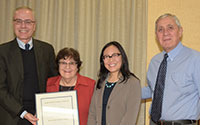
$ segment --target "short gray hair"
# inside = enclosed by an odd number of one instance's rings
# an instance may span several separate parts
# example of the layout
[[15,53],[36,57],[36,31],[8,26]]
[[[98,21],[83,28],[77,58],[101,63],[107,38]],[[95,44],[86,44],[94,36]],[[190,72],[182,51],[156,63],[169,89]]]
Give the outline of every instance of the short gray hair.
[[167,14],[164,14],[159,17],[158,18],[155,23],[155,31],[157,31],[157,23],[158,23],[160,19],[162,19],[166,17],[172,17],[175,21],[176,25],[177,23],[178,28],[181,28],[182,27],[179,20],[175,15],[169,13],[165,13]]
[[13,16],[13,20],[14,18],[15,12],[19,10],[24,9],[31,11],[35,20],[37,20],[35,18],[35,14],[34,10],[27,6],[23,6],[16,8],[14,11]]

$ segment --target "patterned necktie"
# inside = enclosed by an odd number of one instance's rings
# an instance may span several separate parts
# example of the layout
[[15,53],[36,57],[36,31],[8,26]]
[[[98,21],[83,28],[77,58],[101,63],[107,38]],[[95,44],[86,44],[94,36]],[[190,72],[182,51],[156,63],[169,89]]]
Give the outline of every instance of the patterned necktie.
[[162,110],[163,95],[165,84],[166,71],[167,67],[167,59],[168,57],[167,52],[164,56],[164,58],[160,65],[158,72],[157,77],[156,83],[154,91],[154,95],[152,103],[151,116],[152,122],[153,120],[156,124],[158,122],[161,116]]
[[30,45],[29,44],[25,44],[25,50],[29,50]]

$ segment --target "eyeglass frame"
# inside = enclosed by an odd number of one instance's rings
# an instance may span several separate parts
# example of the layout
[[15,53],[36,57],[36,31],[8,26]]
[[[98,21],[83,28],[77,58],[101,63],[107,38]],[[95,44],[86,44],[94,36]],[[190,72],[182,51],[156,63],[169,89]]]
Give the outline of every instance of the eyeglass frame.
[[118,57],[122,54],[120,53],[114,53],[110,56],[111,55],[106,55],[102,56],[103,60],[107,60],[114,57],[114,58],[117,57]]
[[73,66],[77,65],[77,62],[72,62],[66,63],[68,62],[59,61],[58,64],[64,66],[68,66],[66,65]]
[[16,24],[17,25],[22,25],[23,22],[26,26],[30,26],[36,22],[37,21],[35,21],[28,19],[24,20],[20,19],[13,19],[13,20]]

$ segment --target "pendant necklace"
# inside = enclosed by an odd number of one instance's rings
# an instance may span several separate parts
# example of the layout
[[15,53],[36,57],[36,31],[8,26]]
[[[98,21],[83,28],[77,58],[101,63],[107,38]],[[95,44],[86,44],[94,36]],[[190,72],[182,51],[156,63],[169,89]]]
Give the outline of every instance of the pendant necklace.
[[73,86],[65,86],[64,82],[65,84],[66,82],[62,79],[61,79],[63,83],[64,86],[61,85],[61,90],[69,91],[74,89],[77,79],[76,79],[72,85]]
[[107,89],[108,88],[109,88],[113,87],[116,83],[117,82],[111,83],[110,84],[107,80],[105,85]]

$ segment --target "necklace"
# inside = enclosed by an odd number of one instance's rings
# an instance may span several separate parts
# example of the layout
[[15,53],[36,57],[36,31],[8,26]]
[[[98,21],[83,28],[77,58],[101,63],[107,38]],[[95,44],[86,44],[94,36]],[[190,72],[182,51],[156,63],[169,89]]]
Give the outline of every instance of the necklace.
[[113,87],[116,83],[117,82],[111,83],[110,84],[107,80],[105,85],[107,89],[108,88],[109,88]]
[[67,87],[68,85],[68,87],[72,86],[76,86],[75,85],[77,81],[77,79],[75,79],[75,80],[71,85],[71,82],[72,80],[67,83],[62,77],[61,80],[61,85]]
[[[76,85],[77,79],[74,82],[74,83],[69,85],[70,84],[65,82],[65,80],[63,78],[61,78],[61,81],[60,81],[61,83],[60,83],[60,89],[61,91],[70,91],[70,90],[73,90],[75,86]],[[68,85],[69,85],[69,86]]]

